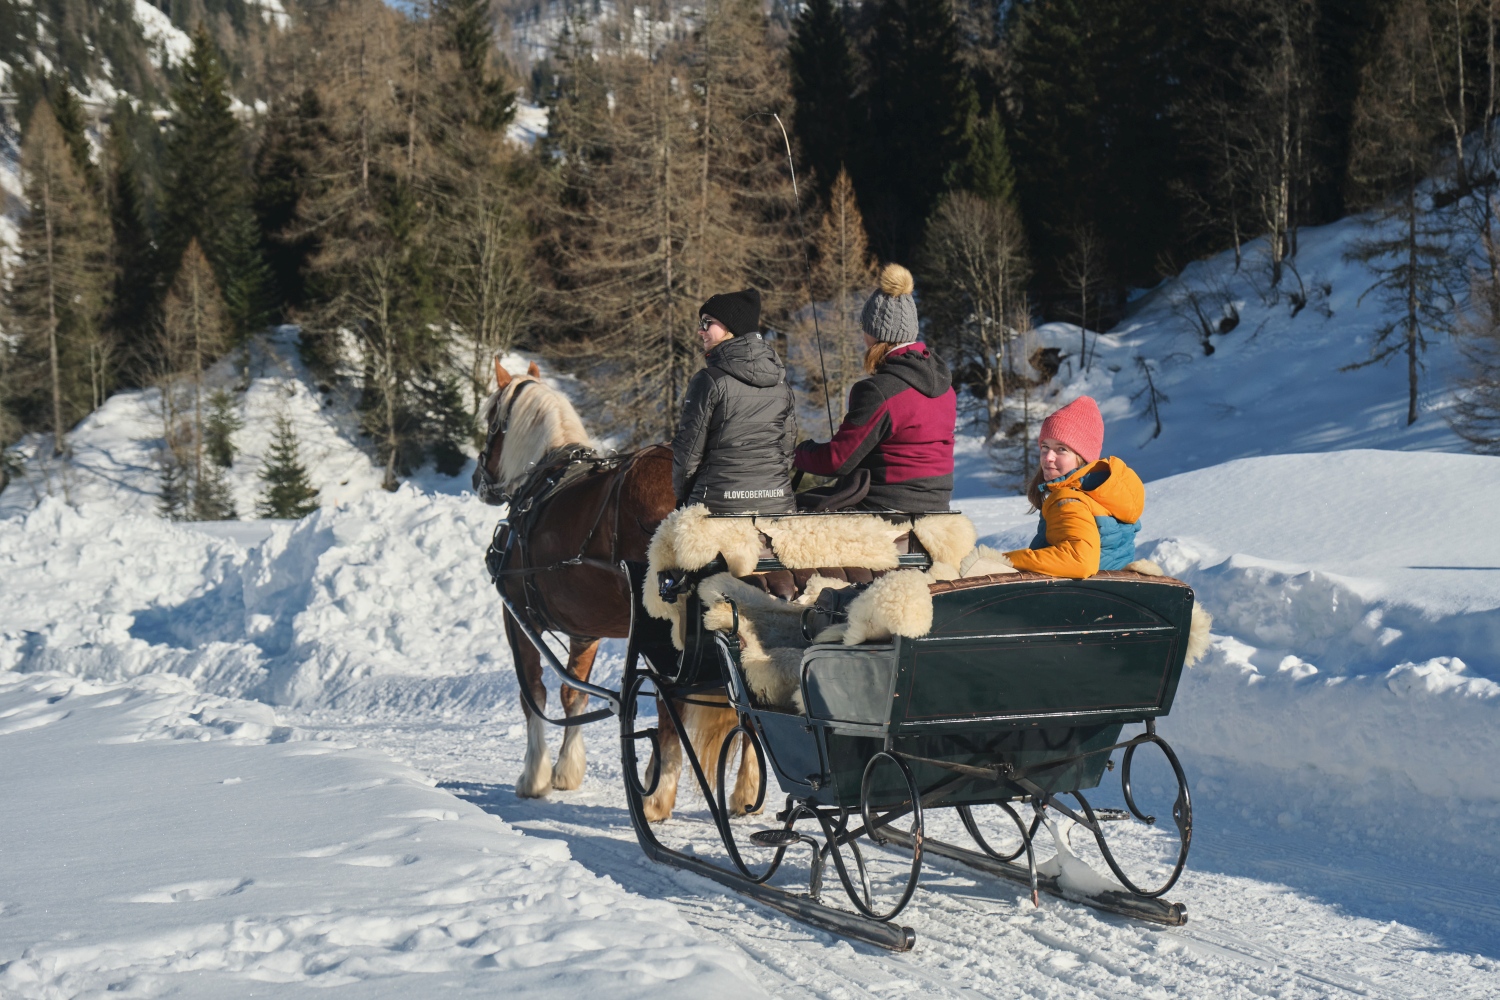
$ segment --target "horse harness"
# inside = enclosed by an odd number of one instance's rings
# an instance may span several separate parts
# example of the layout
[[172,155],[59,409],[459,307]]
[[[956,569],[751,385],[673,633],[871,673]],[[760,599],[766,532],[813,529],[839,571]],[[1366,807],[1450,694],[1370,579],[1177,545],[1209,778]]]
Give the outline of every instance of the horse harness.
[[[485,502],[508,504],[507,516],[498,522],[486,555],[486,565],[495,586],[502,590],[504,577],[520,576],[525,594],[525,608],[535,627],[546,628],[549,618],[535,575],[575,566],[588,565],[611,572],[618,572],[619,492],[637,456],[601,456],[590,446],[574,443],[555,448],[540,459],[519,486],[510,491],[490,475],[482,458],[474,474],[475,491]],[[544,566],[529,566],[529,537],[548,501],[566,489],[598,474],[617,473],[601,500],[576,555]],[[608,561],[586,556],[612,504],[615,509],[615,522],[610,540],[611,555]],[[512,395],[504,415],[486,447],[486,456],[496,434],[505,431],[517,399],[531,382],[523,382]],[[513,558],[521,565],[512,569]]]

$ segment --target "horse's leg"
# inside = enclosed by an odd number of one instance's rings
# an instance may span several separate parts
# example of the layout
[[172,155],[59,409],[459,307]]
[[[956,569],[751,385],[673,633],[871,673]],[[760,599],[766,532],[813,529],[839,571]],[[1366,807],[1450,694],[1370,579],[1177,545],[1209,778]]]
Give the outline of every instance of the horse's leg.
[[[657,766],[661,768],[659,781],[653,794],[645,799],[644,808],[647,821],[652,823],[663,822],[669,818],[674,807],[682,765],[682,752],[680,735],[664,702],[659,696],[657,710],[658,745],[661,755],[654,752],[644,776],[647,782]],[[684,724],[688,725],[691,706],[683,705]]]
[[[546,737],[547,722],[538,716],[533,715],[523,698],[522,705],[527,723],[527,747],[522,774],[515,784],[518,796],[532,798],[546,796],[552,787],[553,769]],[[521,676],[539,707],[545,709],[547,697],[546,689],[543,683],[540,654],[516,628],[507,611],[504,616],[507,633],[511,640],[511,647],[518,653]]]
[[692,706],[694,714],[690,722],[685,716],[684,723],[688,727],[692,745],[697,753],[710,787],[716,789],[720,754],[725,738],[738,722],[738,715],[732,708],[704,705]]
[[[566,727],[561,749],[552,774],[552,787],[563,790],[571,790],[580,787],[585,771],[585,750],[581,726]],[[569,644],[569,672],[579,680],[588,680],[600,641],[572,638]],[[567,717],[573,717],[582,713],[587,705],[589,696],[583,692],[564,686],[559,693]]]
[[[740,767],[734,790],[730,799],[730,814],[737,816],[748,814],[755,803],[761,779],[759,761],[748,740],[742,734],[738,739],[740,754]],[[754,811],[759,812],[763,805]]]

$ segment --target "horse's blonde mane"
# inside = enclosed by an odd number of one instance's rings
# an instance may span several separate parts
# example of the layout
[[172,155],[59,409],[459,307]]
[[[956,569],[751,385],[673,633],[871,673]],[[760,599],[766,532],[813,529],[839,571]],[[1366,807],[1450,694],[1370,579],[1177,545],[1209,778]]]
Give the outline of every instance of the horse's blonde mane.
[[[531,376],[519,376],[490,396],[481,411],[482,426],[487,430],[492,427],[501,409],[515,399],[502,445],[497,479],[503,488],[516,488],[539,460],[552,450],[570,444],[590,444],[590,439],[577,412],[565,395]],[[535,382],[534,387],[515,398],[520,386]]]

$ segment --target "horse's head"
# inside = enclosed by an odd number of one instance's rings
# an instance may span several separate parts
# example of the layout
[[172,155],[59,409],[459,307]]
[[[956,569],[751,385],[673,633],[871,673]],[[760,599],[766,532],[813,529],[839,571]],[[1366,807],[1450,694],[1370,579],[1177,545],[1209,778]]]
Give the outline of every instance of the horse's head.
[[540,370],[533,361],[525,375],[512,376],[496,358],[495,365],[497,387],[480,411],[486,434],[486,442],[479,455],[473,478],[474,491],[484,502],[493,505],[506,504],[510,492],[522,485],[526,475],[549,451],[566,444],[587,443],[587,434],[578,415],[565,396],[542,382]]

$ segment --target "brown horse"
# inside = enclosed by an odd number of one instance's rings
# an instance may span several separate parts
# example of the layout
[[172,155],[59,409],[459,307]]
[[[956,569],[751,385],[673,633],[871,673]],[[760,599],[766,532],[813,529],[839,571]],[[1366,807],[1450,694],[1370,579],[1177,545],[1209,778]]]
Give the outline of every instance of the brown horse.
[[[628,637],[631,617],[629,581],[619,567],[621,560],[646,562],[648,545],[659,524],[676,507],[671,481],[672,454],[668,448],[657,444],[586,473],[540,501],[528,517],[528,532],[515,540],[501,585],[508,600],[524,612],[537,632],[554,631],[569,637],[568,672],[587,682],[602,637]],[[570,446],[588,446],[588,436],[576,411],[565,396],[544,384],[534,363],[525,376],[511,376],[496,359],[497,386],[481,413],[487,437],[475,483],[486,477],[505,496],[515,496],[546,457],[565,453]],[[515,788],[522,797],[544,797],[552,788],[573,789],[580,785],[586,764],[580,726],[567,727],[556,766],[551,761],[545,737],[547,722],[533,714],[523,698],[528,734],[525,766]],[[738,722],[733,708],[703,705],[701,694],[690,703],[675,703],[706,774],[713,780],[724,738]],[[648,821],[668,819],[674,805],[682,762],[680,738],[667,711],[657,707],[663,771],[656,792],[645,801]],[[505,626],[524,681],[539,707],[545,708],[547,698],[540,655],[505,612]],[[743,751],[730,809],[740,815],[754,800],[760,778],[754,753]],[[583,713],[589,695],[564,687],[559,698],[569,718]],[[486,503],[505,503],[501,497],[480,491]]]

